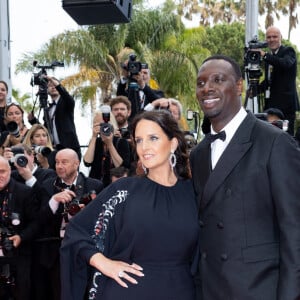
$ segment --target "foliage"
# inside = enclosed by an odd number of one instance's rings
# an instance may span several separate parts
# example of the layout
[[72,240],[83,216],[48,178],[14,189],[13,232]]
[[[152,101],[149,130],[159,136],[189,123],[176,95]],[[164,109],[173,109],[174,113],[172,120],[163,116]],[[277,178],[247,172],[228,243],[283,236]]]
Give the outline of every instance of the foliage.
[[[239,62],[240,66],[244,68],[245,20],[245,1],[224,1],[212,0],[199,2],[195,0],[175,1],[167,0],[161,8],[155,9],[146,9],[141,0],[134,6],[132,21],[128,24],[87,26],[75,31],[66,31],[54,37],[39,50],[35,53],[25,53],[16,68],[17,72],[23,71],[31,73],[33,60],[37,60],[41,64],[48,64],[54,60],[63,60],[66,66],[78,66],[78,72],[66,78],[63,83],[74,95],[83,106],[89,103],[92,111],[96,109],[96,100],[99,94],[102,100],[115,94],[116,83],[119,79],[120,63],[127,59],[130,53],[135,52],[138,56],[138,60],[149,64],[151,71],[152,83],[164,91],[166,96],[179,99],[183,104],[185,108],[199,110],[195,95],[195,86],[197,71],[203,60],[207,57],[214,54],[224,54],[232,57]],[[186,17],[191,13],[199,17],[200,27],[189,29],[185,28],[177,12]],[[260,13],[270,15],[275,12],[262,1],[260,1]],[[282,11],[289,1],[276,1],[276,8]],[[260,32],[260,40],[264,40],[264,34]],[[294,1],[295,8],[298,1]],[[209,22],[212,26],[206,26]]]
[[245,26],[241,23],[236,22],[229,25],[226,24],[216,25],[210,28],[206,28],[207,37],[202,46],[210,50],[210,55],[219,54],[227,55],[234,58],[242,68],[244,64],[244,60],[245,34]]

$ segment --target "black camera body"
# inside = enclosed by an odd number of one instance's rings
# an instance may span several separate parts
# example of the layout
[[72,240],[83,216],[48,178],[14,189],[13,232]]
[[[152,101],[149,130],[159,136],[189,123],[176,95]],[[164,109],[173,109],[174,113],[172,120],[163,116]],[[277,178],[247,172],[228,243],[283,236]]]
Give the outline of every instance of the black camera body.
[[47,108],[48,90],[47,92],[48,86],[48,79],[44,76],[47,76],[47,69],[53,69],[56,67],[64,67],[64,62],[54,61],[49,65],[38,65],[38,61],[34,61],[33,64],[34,67],[41,69],[38,73],[33,73],[33,76],[30,83],[33,87],[35,85],[39,86],[38,95],[39,95],[40,105],[41,108]]
[[119,128],[120,133],[122,138],[126,139],[130,139],[131,138],[131,134],[129,130],[127,129],[129,128]]
[[27,163],[28,165],[28,160],[26,156],[24,154],[24,149],[20,147],[13,147],[11,148],[11,152],[13,152],[14,156],[8,161],[12,164],[14,164],[16,162],[18,166],[22,167],[26,167]]
[[65,204],[65,212],[73,216],[78,213],[81,209],[80,204],[82,204],[86,205],[92,201],[96,196],[96,191],[93,190],[86,194],[85,194],[81,197],[75,197],[69,202]]
[[244,62],[250,79],[257,79],[257,81],[262,74],[261,69],[261,63],[262,61],[260,52],[253,49],[260,49],[268,47],[268,46],[267,42],[263,42],[259,41],[258,40],[256,35],[253,39],[248,42],[248,47],[245,48]]
[[0,239],[0,246],[5,257],[12,257],[13,255],[13,249],[14,249],[13,245],[13,241],[9,240],[9,237],[13,236],[14,234],[12,231],[5,227],[3,228],[1,228]]
[[2,221],[0,225],[0,247],[2,250],[4,256],[8,257],[12,257],[14,253],[13,241],[12,241],[8,238],[16,234],[14,227],[17,226],[21,223],[19,214],[14,212],[13,212],[4,217],[4,221],[2,216]]
[[132,78],[133,75],[138,75],[142,68],[142,63],[138,61],[136,61],[136,57],[138,57],[134,54],[130,54],[129,57],[128,63],[126,69],[129,73],[129,78]]

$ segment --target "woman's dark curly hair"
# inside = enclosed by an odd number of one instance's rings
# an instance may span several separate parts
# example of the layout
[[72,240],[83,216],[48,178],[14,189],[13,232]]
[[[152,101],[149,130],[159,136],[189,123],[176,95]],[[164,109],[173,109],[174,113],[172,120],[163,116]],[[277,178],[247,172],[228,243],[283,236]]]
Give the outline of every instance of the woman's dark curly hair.
[[134,142],[135,144],[135,131],[138,123],[142,120],[148,120],[154,122],[160,126],[169,139],[176,138],[178,141],[178,146],[174,154],[176,155],[177,162],[174,171],[177,176],[186,179],[191,177],[190,173],[189,162],[188,146],[185,139],[184,134],[179,127],[177,122],[171,114],[171,113],[165,110],[160,110],[158,111],[146,111],[138,114],[134,118],[132,122],[132,131]]

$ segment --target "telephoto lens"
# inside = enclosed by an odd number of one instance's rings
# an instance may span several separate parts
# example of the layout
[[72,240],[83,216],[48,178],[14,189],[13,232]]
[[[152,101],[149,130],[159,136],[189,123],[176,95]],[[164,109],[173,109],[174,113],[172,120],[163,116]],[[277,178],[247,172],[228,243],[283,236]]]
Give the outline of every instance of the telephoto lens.
[[34,149],[35,153],[37,154],[41,154],[45,157],[48,157],[52,151],[49,147],[43,146],[36,146]]
[[20,136],[19,128],[16,122],[12,121],[10,122],[8,122],[6,126],[7,129],[9,133],[10,134],[16,137],[17,138],[21,137]]

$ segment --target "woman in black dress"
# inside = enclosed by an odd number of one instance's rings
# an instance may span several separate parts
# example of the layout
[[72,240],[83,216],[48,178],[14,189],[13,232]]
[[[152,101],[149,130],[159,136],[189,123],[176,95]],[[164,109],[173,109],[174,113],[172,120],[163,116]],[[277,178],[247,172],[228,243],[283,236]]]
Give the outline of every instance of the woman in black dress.
[[175,120],[168,111],[151,111],[137,115],[133,123],[133,134],[137,153],[145,171],[145,176],[121,178],[107,187],[84,209],[70,221],[61,247],[62,285],[62,300],[100,299],[105,300],[195,300],[195,293],[193,279],[193,272],[197,262],[198,225],[196,204],[188,166],[187,144]]

